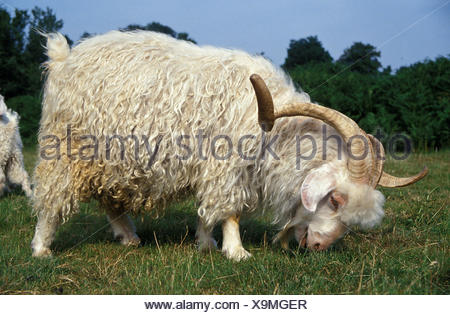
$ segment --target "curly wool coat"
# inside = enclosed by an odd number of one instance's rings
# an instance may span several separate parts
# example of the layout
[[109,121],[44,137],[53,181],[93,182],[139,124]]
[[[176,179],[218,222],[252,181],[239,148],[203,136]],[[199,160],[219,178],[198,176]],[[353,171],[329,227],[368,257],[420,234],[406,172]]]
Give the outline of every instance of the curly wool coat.
[[27,197],[31,197],[32,193],[28,175],[24,167],[23,161],[22,148],[23,147],[18,126],[18,117],[17,113],[12,111],[6,107],[3,96],[0,95],[0,196],[5,192],[3,191],[8,190],[10,185],[21,185]]
[[[251,74],[258,73],[268,85],[276,105],[310,101],[308,95],[297,91],[286,74],[263,57],[250,55],[241,51],[199,46],[152,32],[111,32],[82,41],[71,50],[61,34],[48,34],[46,78],[39,140],[41,156],[34,174],[34,210],[40,217],[33,246],[35,255],[46,255],[58,221],[65,220],[78,211],[79,201],[97,198],[104,209],[115,209],[119,212],[149,210],[187,188],[194,191],[199,201],[198,213],[204,228],[209,231],[214,225],[227,219],[258,208],[274,210],[274,221],[287,228],[299,220],[313,221],[312,216],[304,209],[299,191],[302,183],[310,172],[327,163],[339,171],[333,173],[351,201],[345,213],[328,215],[328,221],[322,215],[316,225],[330,229],[341,217],[350,223],[372,226],[382,219],[384,198],[381,193],[366,185],[355,186],[348,182],[345,147],[341,159],[337,158],[340,149],[328,142],[326,158],[322,157],[322,123],[316,119],[296,118],[280,118],[271,133],[265,133],[259,128],[255,95],[249,80]],[[313,149],[311,143],[305,143],[297,150],[297,136],[310,135],[315,139],[315,156],[297,165],[299,155],[307,156]],[[326,126],[328,134],[337,134],[333,128]]]

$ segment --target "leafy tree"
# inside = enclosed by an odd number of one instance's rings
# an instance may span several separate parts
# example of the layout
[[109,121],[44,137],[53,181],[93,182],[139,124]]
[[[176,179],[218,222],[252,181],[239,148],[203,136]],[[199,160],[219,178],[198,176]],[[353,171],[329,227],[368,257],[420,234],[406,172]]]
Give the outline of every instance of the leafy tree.
[[90,33],[86,31],[84,32],[83,33],[80,38],[80,40],[83,39],[88,38],[94,36],[92,35],[95,35]]
[[376,51],[376,47],[369,44],[365,44],[361,42],[356,42],[349,48],[345,49],[343,54],[339,57],[338,62],[342,63],[347,66],[350,66],[351,71],[354,71],[365,74],[373,74],[378,72],[378,70],[381,66],[379,59],[381,55],[380,51]]
[[[57,32],[61,30],[63,26],[63,21],[57,18],[51,9],[47,7],[45,10],[35,6],[31,11],[31,17],[29,23],[30,30],[29,30],[27,42],[24,53],[24,57],[29,64],[26,75],[30,81],[30,90],[39,91],[41,87],[41,70],[40,65],[48,59],[45,53],[45,39],[39,32],[47,33],[52,32]],[[66,38],[70,46],[73,43],[66,34]]]
[[317,36],[309,36],[309,37],[297,40],[291,40],[289,47],[287,51],[287,57],[283,66],[286,69],[292,69],[299,65],[304,65],[313,62],[331,62],[332,58],[328,51],[323,48],[322,43],[318,40]]
[[29,16],[26,10],[21,10],[15,9],[15,15],[11,22],[11,35],[13,42],[15,48],[17,52],[21,53],[24,49],[25,35],[25,29],[29,21]]
[[46,60],[43,45],[43,37],[35,31],[51,32],[59,31],[63,24],[62,20],[57,19],[52,10],[48,8],[44,10],[36,7],[31,10],[31,15],[25,10],[15,10],[13,19],[5,8],[0,7],[0,92],[5,96],[7,105],[14,110],[18,112],[21,117],[20,123],[20,127],[24,142],[35,142],[40,116],[41,107],[39,95],[41,90],[41,71],[40,64]]
[[144,26],[137,24],[131,24],[124,28],[123,30],[127,31],[142,30],[152,31],[167,34],[175,38],[177,34],[173,29],[168,26],[162,24],[158,22],[153,22]]
[[394,76],[392,76],[388,82],[384,82],[376,87],[378,93],[381,95],[385,94],[387,89],[388,97],[384,97],[383,101],[376,105],[379,108],[385,108],[395,114],[396,123],[401,129],[409,134],[418,148],[425,151],[429,149],[448,147],[450,143],[450,61],[449,57],[438,57],[435,61],[428,60],[416,63],[410,66],[400,68]]
[[181,33],[177,33],[177,34],[176,38],[182,40],[189,41],[195,44],[196,44],[196,41],[189,37],[188,33],[182,32]]
[[301,86],[311,97],[313,101],[338,110],[355,120],[365,130],[370,133],[375,133],[377,129],[381,128],[383,133],[391,136],[397,133],[402,133],[411,137],[416,148],[422,151],[450,147],[450,57],[440,57],[433,61],[429,60],[400,68],[394,75],[387,71],[375,75],[353,71],[345,71],[345,66],[341,63],[312,63],[297,67],[290,72],[293,81]]
[[0,38],[1,48],[2,52],[10,55],[22,53],[24,48],[25,34],[25,28],[28,24],[29,18],[27,11],[15,9],[15,16],[12,18],[7,10],[1,7],[0,8]]
[[189,37],[188,33],[184,32],[178,33],[168,26],[162,24],[158,22],[151,22],[153,23],[149,23],[145,26],[144,26],[137,24],[131,24],[120,30],[127,31],[141,30],[152,31],[166,34],[168,35],[175,38],[188,41],[195,43],[196,43],[196,41]]
[[358,73],[348,71],[344,71],[344,67],[342,64],[328,63],[310,63],[305,65],[296,67],[290,74],[294,82],[301,86],[310,96],[313,101],[328,107],[335,109],[344,113],[357,121],[361,120],[367,112],[372,111],[372,105],[371,100],[373,88],[373,84],[376,82],[376,78]]
[[29,17],[26,11],[16,9],[14,18],[12,18],[7,10],[1,7],[0,8],[0,88],[0,92],[6,97],[27,92],[27,87],[23,85],[26,72],[25,60],[22,54],[24,49],[25,35],[25,28],[28,22]]

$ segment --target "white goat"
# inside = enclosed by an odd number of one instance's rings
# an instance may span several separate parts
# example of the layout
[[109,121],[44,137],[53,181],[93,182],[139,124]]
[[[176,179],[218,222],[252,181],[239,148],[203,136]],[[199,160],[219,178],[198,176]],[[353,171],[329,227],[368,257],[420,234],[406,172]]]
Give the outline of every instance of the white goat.
[[[39,140],[41,157],[35,171],[34,209],[39,216],[32,247],[34,256],[48,256],[57,225],[78,211],[78,202],[96,198],[107,214],[116,236],[121,237],[123,244],[138,244],[139,240],[131,221],[125,213],[147,210],[188,188],[194,191],[199,201],[199,226],[197,232],[200,249],[213,248],[216,243],[211,237],[212,227],[222,222],[223,234],[222,250],[228,258],[239,260],[251,256],[243,247],[239,233],[239,219],[242,213],[262,209],[273,210],[274,220],[283,228],[276,238],[286,247],[291,235],[312,249],[324,249],[346,232],[349,223],[370,227],[381,221],[383,214],[383,195],[373,188],[379,183],[386,186],[407,185],[423,177],[426,171],[412,178],[398,179],[397,183],[382,171],[382,160],[376,158],[374,147],[376,140],[368,136],[351,120],[338,112],[311,103],[307,94],[297,92],[288,77],[266,59],[239,51],[199,46],[152,32],[112,32],[85,40],[70,50],[64,37],[59,34],[48,34],[47,51],[49,57]],[[337,138],[349,143],[355,158],[349,158],[345,145],[340,154]],[[335,141],[323,141],[322,130],[335,137]],[[316,155],[298,161],[314,150]],[[309,116],[317,119],[303,117],[283,118],[287,116]],[[315,141],[304,141],[308,136]],[[274,110],[271,93],[276,105]]]
[[31,197],[32,192],[30,186],[29,178],[23,163],[22,146],[23,147],[19,132],[18,125],[19,119],[17,113],[7,108],[2,95],[0,95],[0,196],[8,189],[11,184],[21,186],[27,197]]

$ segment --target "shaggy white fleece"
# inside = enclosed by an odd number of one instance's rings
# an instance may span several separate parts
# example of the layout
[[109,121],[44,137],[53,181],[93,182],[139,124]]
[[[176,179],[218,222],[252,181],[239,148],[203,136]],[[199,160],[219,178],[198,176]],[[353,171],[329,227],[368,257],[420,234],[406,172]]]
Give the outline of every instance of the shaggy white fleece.
[[20,137],[18,125],[18,117],[17,113],[7,108],[2,95],[0,95],[0,196],[3,194],[5,190],[8,190],[10,185],[21,185],[27,197],[31,197],[32,193],[28,175],[24,168],[22,150],[23,145]]
[[[298,92],[283,71],[261,56],[253,56],[241,51],[199,46],[152,32],[116,32],[86,39],[70,50],[64,37],[59,34],[49,34],[47,46],[49,60],[45,65],[47,70],[39,141],[41,150],[55,158],[40,159],[34,173],[35,191],[33,201],[35,211],[40,218],[33,243],[34,255],[46,255],[58,221],[65,220],[78,211],[78,202],[96,197],[105,209],[136,212],[142,209],[155,211],[164,207],[155,207],[188,188],[198,197],[200,222],[199,237],[209,245],[214,243],[209,234],[213,226],[223,221],[227,255],[237,260],[248,256],[242,247],[236,218],[244,211],[252,211],[258,208],[272,210],[275,221],[285,228],[304,212],[310,216],[303,206],[300,190],[303,181],[309,172],[324,164],[338,160],[338,148],[334,141],[328,141],[326,158],[322,158],[322,125],[320,121],[300,117],[278,119],[271,133],[264,133],[258,125],[256,97],[249,80],[250,74],[257,73],[263,78],[272,94],[275,105],[310,101],[308,94]],[[332,215],[333,220],[342,216],[347,223],[370,225],[379,219],[380,207],[372,201],[379,193],[368,187],[349,188],[345,181],[338,187],[344,187],[348,196],[348,205]],[[304,138],[297,153],[298,138],[306,135],[314,137],[317,151],[314,157],[298,162],[298,156],[308,156],[314,149],[312,144]],[[135,240],[133,226],[125,221],[117,231]],[[347,179],[346,170],[346,153],[343,148],[339,165],[343,179]],[[128,139],[123,153],[117,136]],[[326,127],[328,134],[340,138],[331,127]],[[274,154],[265,149],[264,144],[269,144]]]

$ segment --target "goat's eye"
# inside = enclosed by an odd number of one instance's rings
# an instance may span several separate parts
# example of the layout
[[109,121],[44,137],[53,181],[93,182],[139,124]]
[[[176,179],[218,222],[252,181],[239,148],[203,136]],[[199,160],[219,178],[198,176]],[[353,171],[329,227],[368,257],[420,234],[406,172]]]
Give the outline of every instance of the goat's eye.
[[332,206],[332,209],[335,211],[337,211],[339,207],[339,202],[332,196],[330,196],[330,202]]

